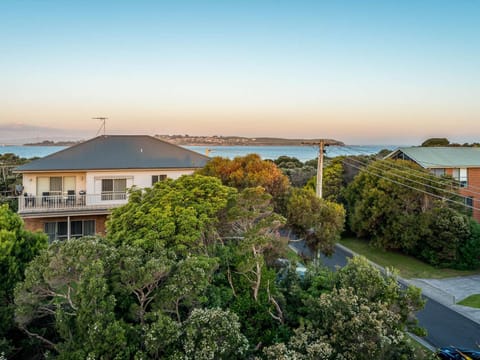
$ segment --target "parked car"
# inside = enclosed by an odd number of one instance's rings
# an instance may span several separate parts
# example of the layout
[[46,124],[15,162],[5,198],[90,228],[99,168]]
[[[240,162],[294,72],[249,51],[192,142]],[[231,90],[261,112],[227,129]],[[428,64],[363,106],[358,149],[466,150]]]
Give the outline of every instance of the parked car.
[[451,346],[449,347],[445,347],[438,350],[436,354],[439,359],[446,360],[480,360],[480,350],[476,350],[461,348]]

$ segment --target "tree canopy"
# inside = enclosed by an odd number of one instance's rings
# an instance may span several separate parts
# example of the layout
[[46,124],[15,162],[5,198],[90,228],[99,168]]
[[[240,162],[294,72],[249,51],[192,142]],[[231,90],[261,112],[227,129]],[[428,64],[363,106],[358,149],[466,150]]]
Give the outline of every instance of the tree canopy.
[[19,216],[10,210],[8,206],[5,204],[0,206],[0,340],[8,334],[13,328],[13,312],[14,288],[17,282],[23,280],[25,269],[33,258],[38,254],[41,249],[46,248],[47,244],[47,236],[42,233],[33,233],[24,229],[23,222]]
[[294,189],[288,200],[287,209],[287,216],[289,225],[295,230],[299,236],[305,237],[307,244],[318,257],[320,252],[330,256],[333,253],[335,244],[339,239],[341,233],[344,227],[345,215],[345,211],[342,205],[318,198],[313,191],[306,189]]
[[455,202],[461,202],[462,198],[453,191],[449,179],[436,177],[409,161],[400,160],[374,161],[352,181],[344,192],[348,210],[348,221],[350,228],[357,236],[367,239],[375,245],[387,249],[399,250],[420,258],[436,266],[448,266],[461,268],[478,266],[480,259],[479,254],[473,250],[473,244],[477,242],[473,225],[460,210],[462,206],[455,206]]
[[107,225],[108,238],[116,244],[128,244],[141,246],[147,249],[162,248],[166,247],[180,253],[185,253],[203,247],[214,238],[214,230],[217,223],[217,216],[219,211],[225,208],[229,200],[235,193],[234,189],[222,185],[218,179],[199,175],[193,176],[183,176],[176,180],[167,180],[156,183],[153,187],[144,190],[134,189],[130,192],[128,204],[113,210]]
[[446,138],[430,138],[426,140],[420,145],[423,147],[431,147],[448,146],[450,145],[450,141]]
[[224,185],[230,186],[241,190],[250,187],[262,186],[271,195],[275,198],[279,197],[285,194],[289,185],[288,179],[276,165],[276,164],[270,161],[262,160],[258,154],[251,154],[243,157],[237,157],[232,160],[224,158],[218,157],[213,158],[203,169],[199,170],[200,174],[219,178]]
[[[89,237],[53,243],[39,251],[25,266],[25,276],[16,284],[14,293],[15,323],[29,338],[29,342],[40,356],[61,359],[268,359],[276,358],[321,359],[355,359],[359,352],[365,359],[410,358],[413,350],[403,330],[415,326],[414,312],[423,306],[419,291],[412,288],[402,289],[391,275],[383,276],[363,259],[352,259],[347,267],[334,273],[316,264],[309,264],[307,273],[298,275],[295,261],[287,250],[288,239],[281,236],[281,227],[287,222],[303,235],[314,252],[330,253],[343,227],[345,215],[342,205],[317,198],[309,189],[294,189],[288,198],[288,220],[275,212],[274,199],[267,186],[248,180],[236,189],[221,183],[220,179],[197,174],[157,183],[150,189],[132,189],[126,205],[114,210],[108,225],[108,237]],[[247,163],[257,164],[263,169],[264,163],[253,157]],[[445,217],[441,214],[430,221],[442,222]]]

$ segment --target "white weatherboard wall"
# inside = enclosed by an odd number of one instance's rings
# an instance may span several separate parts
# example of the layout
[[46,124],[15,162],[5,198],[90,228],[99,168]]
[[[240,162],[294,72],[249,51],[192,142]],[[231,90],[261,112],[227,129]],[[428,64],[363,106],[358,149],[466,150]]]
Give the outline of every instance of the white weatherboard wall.
[[[88,171],[86,177],[86,195],[101,194],[101,179],[125,178],[127,183],[127,188],[134,186],[141,188],[152,187],[152,175],[167,175],[167,178],[176,179],[183,175],[188,175],[193,174],[194,170],[164,170],[160,169],[158,170],[135,170],[113,171]],[[87,202],[91,202],[93,204],[98,202],[104,204],[119,204],[126,203],[126,200],[116,200],[102,201],[99,195],[98,199],[93,197],[87,196]]]
[[23,177],[22,183],[24,187],[24,193],[31,195],[42,195],[37,193],[37,181],[38,177],[75,177],[75,185],[76,195],[80,190],[85,190],[86,184],[86,177],[84,172],[39,172],[37,173],[25,173],[21,176]]

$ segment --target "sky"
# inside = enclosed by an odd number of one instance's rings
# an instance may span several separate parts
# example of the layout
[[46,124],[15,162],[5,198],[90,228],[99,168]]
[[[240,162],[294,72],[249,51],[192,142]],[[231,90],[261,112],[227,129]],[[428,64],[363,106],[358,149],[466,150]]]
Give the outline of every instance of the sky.
[[264,136],[295,138],[333,138],[349,144],[418,144],[430,137],[446,137],[458,143],[480,141],[480,0],[404,0],[266,1],[258,0],[92,1],[0,0],[0,144],[34,138],[89,138],[96,135],[101,123],[92,117],[107,116],[107,134],[166,134]]

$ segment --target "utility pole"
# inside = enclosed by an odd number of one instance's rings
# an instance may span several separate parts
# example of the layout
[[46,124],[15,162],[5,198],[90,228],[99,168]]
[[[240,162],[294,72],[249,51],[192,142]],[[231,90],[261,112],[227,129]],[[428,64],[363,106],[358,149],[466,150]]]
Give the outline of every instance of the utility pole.
[[94,117],[91,119],[94,119],[102,121],[102,123],[98,131],[97,132],[96,136],[98,136],[103,127],[103,134],[105,137],[106,133],[106,120],[109,118],[105,117]]
[[323,176],[323,169],[324,148],[330,144],[323,139],[321,139],[315,142],[302,142],[302,144],[309,145],[314,145],[319,147],[318,157],[317,170],[317,171],[316,194],[318,198],[322,198]]

